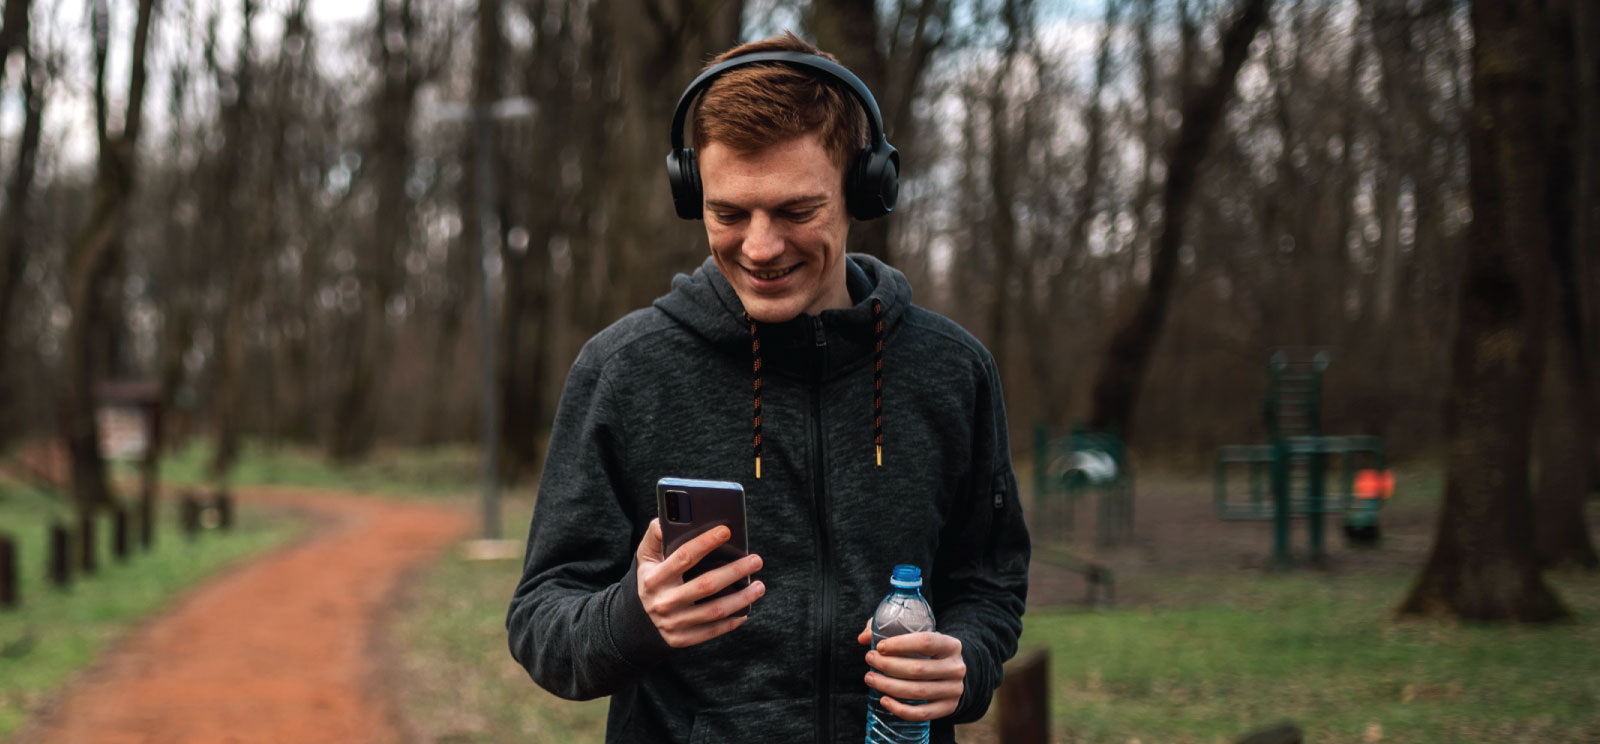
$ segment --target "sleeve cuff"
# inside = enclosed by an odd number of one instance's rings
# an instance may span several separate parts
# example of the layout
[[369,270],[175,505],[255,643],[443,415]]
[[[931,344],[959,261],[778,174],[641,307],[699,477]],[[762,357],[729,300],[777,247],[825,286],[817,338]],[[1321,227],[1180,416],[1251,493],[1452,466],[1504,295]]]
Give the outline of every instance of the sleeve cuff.
[[1000,684],[1001,679],[989,679],[986,673],[988,670],[974,643],[968,639],[957,635],[962,641],[962,656],[967,671],[963,686],[963,693],[955,711],[951,714],[950,719],[956,723],[969,723],[981,719],[989,709],[994,692]]
[[638,593],[637,565],[635,561],[616,587],[607,608],[608,632],[612,647],[624,662],[641,672],[647,670],[670,654],[671,648],[661,636],[645,611]]

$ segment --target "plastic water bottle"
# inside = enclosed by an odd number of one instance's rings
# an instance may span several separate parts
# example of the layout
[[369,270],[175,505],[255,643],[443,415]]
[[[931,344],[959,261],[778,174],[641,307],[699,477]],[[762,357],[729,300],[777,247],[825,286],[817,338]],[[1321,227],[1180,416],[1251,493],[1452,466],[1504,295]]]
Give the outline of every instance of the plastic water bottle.
[[[922,584],[920,568],[912,565],[896,565],[890,580],[892,591],[880,603],[874,613],[871,625],[872,645],[875,650],[882,639],[904,634],[935,630],[935,619],[930,606],[919,591]],[[929,740],[929,722],[905,721],[897,718],[880,704],[881,693],[869,687],[866,744],[926,744]],[[916,705],[924,701],[902,701]]]

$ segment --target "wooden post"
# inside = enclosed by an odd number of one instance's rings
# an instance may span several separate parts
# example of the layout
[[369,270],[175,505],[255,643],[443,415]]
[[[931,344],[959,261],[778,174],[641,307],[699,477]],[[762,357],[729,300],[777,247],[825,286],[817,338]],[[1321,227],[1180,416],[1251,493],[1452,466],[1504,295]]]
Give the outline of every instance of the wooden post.
[[1000,744],[1048,744],[1050,740],[1049,693],[1049,650],[1044,648],[1038,648],[1007,663],[1004,672],[1004,681],[998,690],[1000,714]]
[[96,522],[95,514],[93,509],[88,509],[79,515],[79,522],[78,526],[79,538],[78,544],[81,570],[84,575],[93,575],[97,570],[97,555]]
[[156,515],[155,500],[153,495],[141,493],[139,500],[139,521],[140,543],[143,549],[147,552],[153,548],[155,537]]
[[0,534],[0,609],[8,609],[15,608],[19,603],[19,584],[16,545],[9,535]]
[[65,525],[56,522],[49,529],[49,577],[52,583],[59,588],[66,588],[70,583],[72,574],[71,545],[71,533]]
[[1286,722],[1268,729],[1261,730],[1247,735],[1239,740],[1236,744],[1303,744],[1303,733],[1294,724]]
[[231,531],[234,520],[234,507],[235,503],[231,495],[226,491],[220,491],[214,498],[214,506],[218,514],[218,527],[224,531]]
[[185,493],[180,499],[180,522],[186,537],[191,540],[195,538],[199,530],[200,524],[200,510],[198,501],[192,493]]
[[117,562],[125,562],[129,555],[129,528],[128,509],[119,503],[112,507],[113,525],[113,555]]

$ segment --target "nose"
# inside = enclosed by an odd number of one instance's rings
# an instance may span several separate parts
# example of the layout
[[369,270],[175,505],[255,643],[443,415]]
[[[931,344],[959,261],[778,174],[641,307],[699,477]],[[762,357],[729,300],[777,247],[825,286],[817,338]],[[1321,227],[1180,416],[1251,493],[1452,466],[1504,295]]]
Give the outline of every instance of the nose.
[[742,249],[745,256],[750,262],[760,264],[780,258],[784,248],[784,238],[779,227],[770,216],[761,211],[757,211],[751,214],[750,222],[743,240]]

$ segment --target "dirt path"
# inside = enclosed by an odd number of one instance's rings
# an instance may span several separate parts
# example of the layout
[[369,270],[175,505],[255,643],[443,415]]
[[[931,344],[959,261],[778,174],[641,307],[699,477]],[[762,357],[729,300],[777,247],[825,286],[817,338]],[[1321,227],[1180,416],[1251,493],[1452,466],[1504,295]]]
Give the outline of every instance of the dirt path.
[[376,626],[386,602],[408,571],[468,532],[471,517],[463,510],[444,506],[385,501],[353,495],[273,489],[248,489],[241,492],[241,505],[283,507],[307,513],[316,525],[310,538],[236,569],[202,587],[118,645],[18,739],[19,744],[241,744],[398,742],[404,740],[378,672]]

